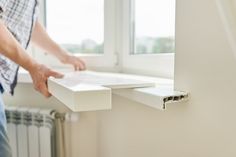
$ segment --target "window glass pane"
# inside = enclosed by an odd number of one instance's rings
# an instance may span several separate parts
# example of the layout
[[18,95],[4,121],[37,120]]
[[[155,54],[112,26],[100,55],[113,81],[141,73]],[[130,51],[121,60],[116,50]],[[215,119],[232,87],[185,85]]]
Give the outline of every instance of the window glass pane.
[[47,30],[50,36],[63,47],[70,51],[72,53],[103,53],[104,31],[104,0],[46,0],[46,11],[47,15],[46,19],[46,24]]
[[148,54],[169,53],[173,53],[175,48],[174,44],[175,24],[175,0],[132,0],[131,10],[132,14],[131,19],[131,52],[134,54]]

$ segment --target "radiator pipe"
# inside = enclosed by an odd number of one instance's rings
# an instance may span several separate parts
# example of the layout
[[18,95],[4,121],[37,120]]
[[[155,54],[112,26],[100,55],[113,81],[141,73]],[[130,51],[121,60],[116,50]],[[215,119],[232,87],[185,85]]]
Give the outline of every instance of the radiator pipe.
[[65,113],[61,113],[55,112],[54,116],[57,123],[57,126],[55,126],[59,128],[55,130],[57,131],[57,137],[60,142],[57,143],[58,146],[57,151],[58,156],[56,157],[66,157],[66,146],[65,142],[66,144],[65,135],[65,125],[64,127],[65,121],[65,115],[66,115]]

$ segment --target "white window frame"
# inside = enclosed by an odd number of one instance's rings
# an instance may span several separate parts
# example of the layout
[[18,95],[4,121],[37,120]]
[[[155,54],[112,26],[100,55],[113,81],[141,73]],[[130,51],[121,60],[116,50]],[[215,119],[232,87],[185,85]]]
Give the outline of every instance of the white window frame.
[[[130,39],[131,31],[130,20],[131,22],[131,6],[132,0],[104,0],[104,36],[104,54],[99,55],[93,54],[85,55],[87,54],[75,54],[82,58],[86,63],[88,68],[92,70],[118,72],[129,73],[161,77],[170,78],[174,77],[174,53],[156,54],[139,54],[137,55],[131,54],[131,44],[132,44]],[[62,64],[56,59],[50,55],[40,52],[33,48],[33,56],[42,63],[55,67],[60,68],[64,68],[68,66]],[[40,18],[39,18],[42,23],[46,20],[42,17],[45,17],[45,0],[41,0]]]
[[119,11],[122,17],[120,20],[121,25],[120,26],[122,34],[120,38],[121,40],[120,46],[121,45],[122,46],[121,51],[123,52],[121,57],[122,63],[122,72],[129,73],[133,73],[146,75],[159,76],[169,78],[173,78],[174,76],[174,53],[156,54],[131,54],[131,45],[132,43],[130,39],[131,31],[131,26],[130,26],[132,18],[131,11],[132,0],[120,0],[120,2],[121,2]]
[[[112,71],[116,71],[117,61],[117,55],[115,52],[115,24],[116,8],[115,1],[117,0],[104,0],[104,53],[102,54],[76,54],[74,55],[78,56],[85,61],[88,68],[90,69],[103,70]],[[33,50],[33,55],[35,59],[44,64],[51,66],[51,67],[62,68],[69,67],[59,62],[59,61],[52,56],[42,52],[38,49],[36,48],[32,48]],[[45,23],[46,19],[46,7],[45,0],[40,0],[40,9],[39,20],[41,23]]]

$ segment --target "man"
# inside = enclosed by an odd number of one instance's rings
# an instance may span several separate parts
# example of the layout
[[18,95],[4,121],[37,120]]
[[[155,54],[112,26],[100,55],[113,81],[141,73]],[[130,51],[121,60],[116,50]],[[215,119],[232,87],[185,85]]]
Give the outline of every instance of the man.
[[20,66],[27,70],[31,76],[35,89],[41,93],[46,97],[51,96],[47,88],[47,80],[50,76],[54,77],[59,78],[63,77],[63,75],[48,68],[44,65],[40,64],[28,55],[25,50],[31,40],[34,44],[55,56],[64,64],[70,64],[74,66],[75,70],[85,70],[85,63],[77,57],[70,55],[53,41],[49,37],[45,30],[40,24],[37,20],[36,16],[37,8],[37,0],[0,0],[0,91],[1,89],[0,98],[0,157],[11,157],[11,153],[6,133],[6,120],[4,110],[4,105],[2,100],[1,93],[5,91],[6,92],[13,94],[17,81],[17,75],[18,67]]

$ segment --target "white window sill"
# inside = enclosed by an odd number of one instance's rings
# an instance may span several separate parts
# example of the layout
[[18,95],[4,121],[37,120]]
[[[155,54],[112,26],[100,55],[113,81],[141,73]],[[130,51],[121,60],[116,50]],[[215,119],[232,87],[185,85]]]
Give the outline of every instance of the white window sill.
[[188,92],[174,91],[172,86],[162,86],[164,87],[158,86],[155,87],[141,88],[130,89],[126,89],[114,90],[112,93],[122,96],[135,101],[141,103],[150,107],[155,108],[160,110],[164,110],[166,109],[166,105],[171,103],[180,102],[188,100]]
[[[173,80],[154,77],[149,77],[116,73],[98,73],[98,76],[106,76],[114,78],[118,78],[118,85],[110,80],[106,82],[98,82],[97,84],[93,82],[82,81],[83,86],[79,85],[76,89],[70,79],[67,83],[53,79],[49,79],[49,89],[51,93],[55,93],[53,95],[62,102],[73,111],[78,112],[85,111],[98,110],[111,109],[111,105],[112,94],[118,95],[157,109],[164,110],[166,109],[166,105],[170,103],[184,101],[188,99],[188,92],[174,91],[173,86]],[[18,78],[18,83],[33,83],[28,72],[20,68]],[[59,71],[66,73],[72,71],[67,69],[60,69]],[[142,82],[133,82],[129,80],[139,80]],[[119,81],[123,79],[124,84],[119,84]],[[97,81],[93,77],[93,81]],[[127,82],[127,78],[128,80],[128,85]]]

